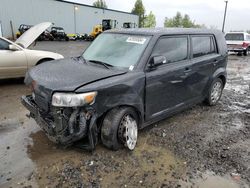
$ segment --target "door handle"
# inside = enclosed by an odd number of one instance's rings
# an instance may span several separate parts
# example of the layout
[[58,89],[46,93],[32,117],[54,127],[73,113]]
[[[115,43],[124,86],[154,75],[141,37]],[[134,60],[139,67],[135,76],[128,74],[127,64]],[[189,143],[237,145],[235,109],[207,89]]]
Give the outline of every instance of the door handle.
[[192,71],[192,69],[187,67],[187,68],[184,69],[186,70],[182,71],[186,74]]
[[213,61],[213,65],[216,66],[217,65],[219,61],[216,59]]
[[187,66],[183,72],[184,74],[179,77],[182,79],[186,79],[192,70],[192,69],[188,67]]

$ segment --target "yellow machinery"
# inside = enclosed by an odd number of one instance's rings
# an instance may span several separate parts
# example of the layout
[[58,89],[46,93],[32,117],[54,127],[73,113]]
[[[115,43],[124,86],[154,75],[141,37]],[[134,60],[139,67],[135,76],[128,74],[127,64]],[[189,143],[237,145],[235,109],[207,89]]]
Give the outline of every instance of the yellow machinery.
[[104,31],[107,30],[111,29],[116,28],[117,22],[116,20],[107,19],[103,19],[102,22],[102,24],[97,25],[93,27],[93,29],[88,38],[88,40],[93,40],[100,34]]
[[93,36],[93,39],[97,37],[99,34],[103,32],[103,29],[102,25],[98,25],[94,26],[94,27],[90,35],[92,38]]
[[16,32],[16,38],[18,38],[22,35],[21,34],[18,30],[18,32]]

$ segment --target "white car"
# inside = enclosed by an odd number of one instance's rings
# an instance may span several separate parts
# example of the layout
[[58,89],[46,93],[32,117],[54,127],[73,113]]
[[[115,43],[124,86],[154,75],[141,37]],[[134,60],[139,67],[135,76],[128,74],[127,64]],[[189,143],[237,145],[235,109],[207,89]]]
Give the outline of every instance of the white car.
[[248,51],[250,50],[250,34],[243,32],[229,32],[228,34],[227,32],[225,36],[228,49],[229,52],[235,52],[241,54],[243,53],[246,57]]
[[22,35],[14,42],[0,36],[0,79],[13,78],[24,77],[28,69],[43,62],[63,58],[63,56],[59,54],[51,52],[44,51],[40,51],[27,49],[39,36],[42,33],[49,27],[53,24],[49,22],[45,22],[34,26],[28,30]]

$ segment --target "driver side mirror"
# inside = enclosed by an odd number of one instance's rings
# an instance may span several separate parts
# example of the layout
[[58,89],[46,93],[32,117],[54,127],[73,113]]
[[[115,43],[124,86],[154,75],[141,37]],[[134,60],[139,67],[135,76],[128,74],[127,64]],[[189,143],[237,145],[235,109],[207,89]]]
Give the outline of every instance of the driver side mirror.
[[163,64],[167,62],[167,60],[165,56],[158,55],[160,56],[153,56],[150,61],[149,64],[149,68],[151,68],[149,69],[154,68]]
[[16,46],[11,44],[9,46],[9,50],[14,51],[18,51],[20,49]]

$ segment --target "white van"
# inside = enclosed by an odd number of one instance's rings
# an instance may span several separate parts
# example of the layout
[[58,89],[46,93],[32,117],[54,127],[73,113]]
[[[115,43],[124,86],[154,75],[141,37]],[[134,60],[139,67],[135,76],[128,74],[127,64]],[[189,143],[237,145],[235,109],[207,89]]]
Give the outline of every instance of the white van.
[[236,52],[240,54],[242,54],[246,56],[248,51],[250,50],[250,34],[243,32],[229,32],[228,34],[227,32],[225,36],[228,49],[229,52]]

